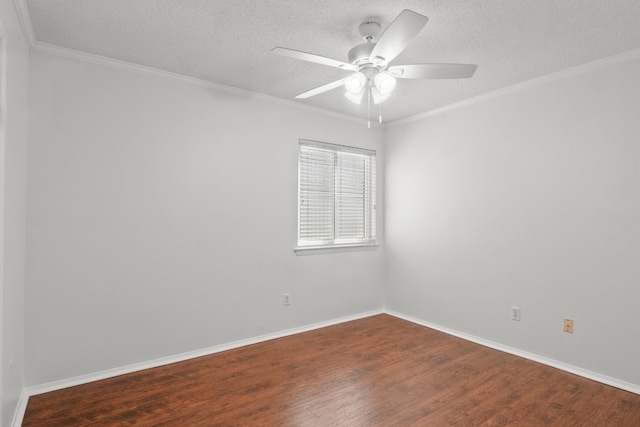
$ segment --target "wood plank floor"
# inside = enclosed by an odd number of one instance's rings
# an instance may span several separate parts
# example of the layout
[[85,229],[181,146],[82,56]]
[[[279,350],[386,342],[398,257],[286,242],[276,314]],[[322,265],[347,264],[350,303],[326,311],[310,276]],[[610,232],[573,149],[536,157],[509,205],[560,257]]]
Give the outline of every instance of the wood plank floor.
[[640,396],[456,338],[388,315],[380,315],[161,367],[31,397],[26,410],[23,426],[404,426],[640,426]]

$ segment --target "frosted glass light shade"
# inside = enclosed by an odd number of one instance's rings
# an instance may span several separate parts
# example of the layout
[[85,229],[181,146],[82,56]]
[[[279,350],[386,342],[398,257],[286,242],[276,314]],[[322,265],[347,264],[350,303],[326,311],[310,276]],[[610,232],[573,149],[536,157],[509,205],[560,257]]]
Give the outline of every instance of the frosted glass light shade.
[[359,105],[361,102],[364,92],[364,90],[359,91],[361,92],[355,94],[348,92],[345,93],[345,97],[351,101],[352,102]]
[[374,78],[374,83],[376,87],[379,91],[381,95],[388,95],[392,92],[395,87],[396,83],[396,79],[388,74],[383,72],[379,72]]
[[346,79],[344,84],[347,92],[353,94],[357,94],[361,92],[364,87],[366,83],[366,77],[361,71],[350,76]]
[[371,93],[373,98],[374,104],[379,104],[387,100],[391,95],[391,93],[383,94],[379,91],[377,87],[372,87],[371,89]]

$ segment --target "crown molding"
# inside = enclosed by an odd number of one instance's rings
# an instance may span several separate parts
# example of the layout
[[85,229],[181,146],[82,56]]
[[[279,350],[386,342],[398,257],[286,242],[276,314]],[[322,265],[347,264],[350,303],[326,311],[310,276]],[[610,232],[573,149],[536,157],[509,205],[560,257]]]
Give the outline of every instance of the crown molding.
[[[363,118],[308,105],[277,97],[217,83],[211,81],[188,76],[159,69],[119,60],[46,43],[36,41],[31,44],[32,49],[37,52],[116,69],[165,79],[226,93],[242,96],[248,96],[265,101],[277,103],[302,110],[331,117],[355,122],[366,126],[367,120]],[[372,122],[372,127],[383,127],[384,125]]]
[[[290,100],[217,83],[180,74],[140,65],[41,42],[36,39],[31,20],[26,0],[13,0],[23,32],[32,49],[39,52],[137,73],[159,77],[226,93],[252,97],[281,104],[310,112],[340,119],[344,119],[366,125],[368,120],[364,118],[304,104]],[[632,50],[546,75],[482,94],[467,99],[411,116],[387,122],[381,124],[376,121],[370,121],[371,127],[381,129],[410,123],[458,109],[474,105],[527,89],[612,65],[640,58],[640,48]]]
[[[306,111],[331,117],[347,120],[366,125],[368,121],[363,118],[303,104],[293,101],[238,88],[163,70],[110,58],[73,49],[61,47],[43,42],[37,40],[30,17],[29,11],[26,0],[13,0],[24,35],[32,49],[38,52],[122,70],[162,78],[226,93],[244,96],[248,96],[267,101],[274,102]],[[381,128],[385,125],[371,122],[372,127]]]
[[512,94],[524,90],[592,71],[595,71],[605,67],[634,60],[640,59],[640,48],[635,49],[570,68],[519,83],[489,92],[458,102],[434,109],[405,118],[386,123],[388,127],[406,124],[448,112]]
[[14,0],[13,2],[15,7],[20,24],[25,38],[30,45],[33,45],[36,40],[35,34],[33,28],[26,0]]

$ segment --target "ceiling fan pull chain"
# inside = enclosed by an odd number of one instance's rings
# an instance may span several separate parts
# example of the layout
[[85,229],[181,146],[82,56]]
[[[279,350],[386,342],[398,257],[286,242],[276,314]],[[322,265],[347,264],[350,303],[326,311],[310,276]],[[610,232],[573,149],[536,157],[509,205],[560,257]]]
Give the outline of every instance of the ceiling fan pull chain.
[[380,103],[379,106],[379,124],[382,124],[382,103]]
[[369,88],[367,92],[367,96],[368,100],[367,99],[368,112],[367,116],[368,120],[368,127],[370,130],[371,124],[371,119],[370,121],[371,111],[371,89]]

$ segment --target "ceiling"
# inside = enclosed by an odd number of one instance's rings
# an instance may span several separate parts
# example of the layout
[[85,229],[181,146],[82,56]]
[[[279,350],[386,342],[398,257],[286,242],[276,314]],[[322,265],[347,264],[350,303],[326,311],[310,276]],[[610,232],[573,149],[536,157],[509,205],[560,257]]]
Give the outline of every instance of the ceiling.
[[73,0],[17,0],[29,14],[36,46],[53,45],[159,69],[354,116],[367,117],[367,105],[356,106],[343,96],[344,90],[338,89],[304,100],[294,100],[295,95],[346,76],[345,71],[277,55],[270,52],[273,47],[281,46],[347,61],[347,52],[362,41],[357,27],[364,21],[378,21],[383,29],[405,8],[429,16],[429,22],[412,43],[391,64],[404,64],[441,62],[478,64],[474,78],[455,80],[400,80],[392,97],[381,106],[384,121],[389,122],[432,110],[505,87],[631,50],[640,48],[640,2],[636,0],[350,0]]

